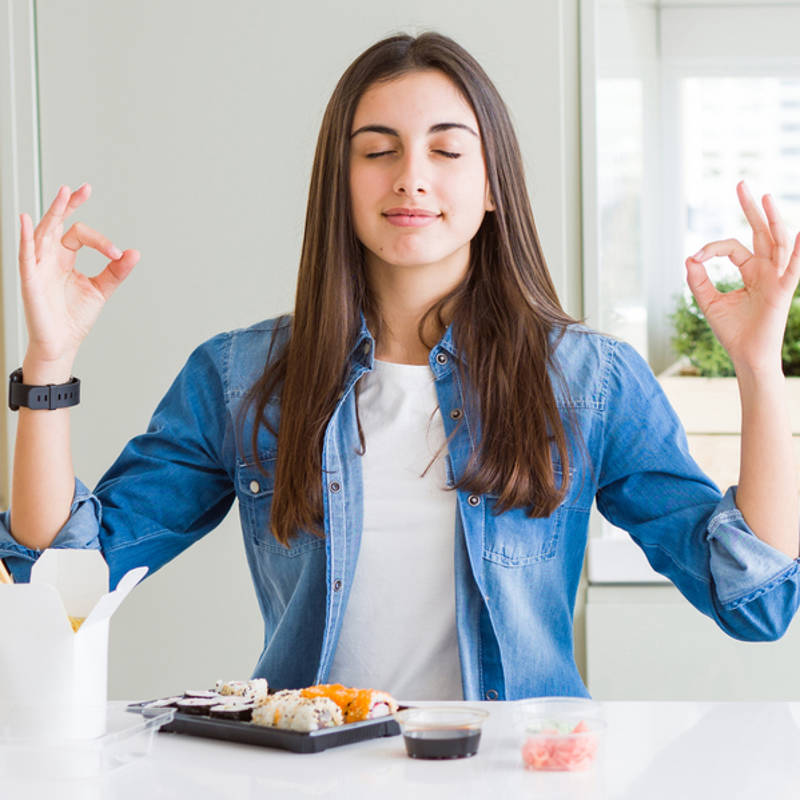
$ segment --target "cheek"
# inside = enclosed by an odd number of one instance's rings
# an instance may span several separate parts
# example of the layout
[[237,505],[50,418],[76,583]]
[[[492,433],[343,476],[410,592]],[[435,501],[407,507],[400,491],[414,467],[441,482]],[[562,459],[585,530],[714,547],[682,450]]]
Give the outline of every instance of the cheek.
[[458,181],[453,183],[449,192],[449,202],[452,208],[458,209],[459,215],[465,224],[470,224],[484,215],[484,209],[486,180],[485,175],[482,171],[475,170],[474,172],[466,173],[461,176]]
[[367,170],[351,169],[350,178],[350,197],[354,215],[361,210],[365,211],[373,206],[382,191],[379,182],[378,176]]
[[363,187],[361,177],[357,172],[351,170],[349,177],[349,195],[352,219],[356,227],[358,227],[360,219],[363,213],[362,209],[364,205],[364,197],[365,193]]

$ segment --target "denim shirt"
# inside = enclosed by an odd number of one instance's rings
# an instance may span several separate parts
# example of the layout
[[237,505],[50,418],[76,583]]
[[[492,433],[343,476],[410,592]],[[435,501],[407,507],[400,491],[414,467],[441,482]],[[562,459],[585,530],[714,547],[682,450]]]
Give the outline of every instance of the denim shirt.
[[[588,695],[573,659],[573,610],[586,547],[591,502],[611,523],[627,530],[655,569],[670,579],[693,605],[736,639],[773,640],[785,633],[798,605],[798,562],[760,540],[748,527],[734,502],[736,486],[722,493],[690,457],[684,430],[648,365],[630,345],[573,324],[558,341],[555,354],[569,392],[552,382],[564,423],[573,414],[589,458],[581,458],[573,440],[570,445],[569,488],[564,502],[548,518],[528,518],[523,508],[493,514],[496,497],[458,490],[454,546],[456,618],[464,697],[473,700],[549,695]],[[298,687],[327,681],[358,557],[362,515],[362,481],[353,387],[373,366],[374,342],[362,314],[360,335],[350,355],[349,374],[325,433],[323,447],[324,539],[302,531],[284,548],[269,531],[277,439],[262,425],[256,445],[270,477],[255,468],[250,442],[255,409],[251,409],[240,441],[234,423],[245,392],[264,370],[271,336],[276,335],[276,352],[289,335],[289,320],[279,318],[217,335],[195,349],[154,412],[146,432],[132,439],[92,492],[76,478],[70,516],[51,546],[100,548],[110,568],[110,588],[133,566],[147,565],[152,573],[216,526],[237,498],[246,553],[265,627],[263,651],[252,675],[266,677],[275,687]],[[450,327],[428,355],[447,436],[462,421],[448,448],[448,484],[461,475],[481,433],[475,411],[469,407],[454,363],[459,354]],[[0,552],[17,581],[26,581],[39,552],[22,547],[9,534],[10,511],[0,515]],[[273,397],[265,412],[276,427],[279,417],[279,402]],[[563,471],[555,451],[552,459],[557,478]]]

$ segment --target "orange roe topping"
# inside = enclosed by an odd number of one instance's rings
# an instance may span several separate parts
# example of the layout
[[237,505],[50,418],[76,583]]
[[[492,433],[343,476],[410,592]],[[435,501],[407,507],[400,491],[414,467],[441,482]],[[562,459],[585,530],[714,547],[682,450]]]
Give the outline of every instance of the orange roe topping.
[[301,695],[308,698],[319,697],[326,697],[332,700],[343,709],[350,701],[357,690],[346,687],[341,684],[323,684],[309,687],[301,690]]
[[344,713],[344,723],[359,721],[366,719],[369,712],[373,689],[358,689],[346,687],[341,684],[323,684],[309,687],[301,690],[301,695],[308,698],[319,697],[327,697],[337,704]]
[[372,695],[372,690],[368,689],[358,691],[348,706],[345,720],[346,722],[366,720],[369,712]]

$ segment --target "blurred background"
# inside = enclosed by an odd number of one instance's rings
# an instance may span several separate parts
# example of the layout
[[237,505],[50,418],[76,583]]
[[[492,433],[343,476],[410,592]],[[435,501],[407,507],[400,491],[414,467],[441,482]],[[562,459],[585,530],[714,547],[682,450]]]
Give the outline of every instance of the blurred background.
[[[108,304],[79,354],[74,372],[83,381],[83,402],[72,413],[73,466],[83,482],[93,487],[130,438],[145,429],[153,410],[194,347],[220,331],[243,327],[292,308],[314,146],[326,103],[343,69],[368,46],[392,33],[434,30],[453,37],[477,58],[504,97],[521,143],[530,197],[548,263],[566,310],[594,327],[632,341],[659,374],[675,360],[668,314],[685,289],[683,259],[708,239],[747,234],[735,197],[735,182],[746,177],[754,193],[772,191],[792,229],[800,227],[800,62],[790,40],[800,21],[800,3],[556,0],[406,2],[399,7],[349,0],[284,4],[74,0],[0,0],[1,83],[0,94],[0,270],[2,355],[6,375],[22,363],[26,342],[17,273],[18,214],[26,210],[37,222],[62,184],[92,183],[92,198],[74,215],[124,248],[140,249],[142,260]],[[576,611],[576,657],[591,692],[599,699],[796,699],[790,664],[800,648],[793,628],[781,642],[748,646],[728,639],[653,572],[629,538],[594,515],[590,551]],[[236,507],[217,529],[141,584],[115,615],[111,632],[109,696],[134,700],[250,674],[262,649],[263,629],[245,561]],[[0,508],[9,505],[15,415],[0,414]],[[98,254],[83,250],[77,268],[94,275],[105,265]]]

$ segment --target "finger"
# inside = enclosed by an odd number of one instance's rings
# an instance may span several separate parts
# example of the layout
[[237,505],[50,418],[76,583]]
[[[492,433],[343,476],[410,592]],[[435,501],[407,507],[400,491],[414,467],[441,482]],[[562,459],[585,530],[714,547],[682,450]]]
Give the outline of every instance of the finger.
[[763,197],[763,204],[774,243],[772,260],[778,268],[781,275],[785,268],[785,263],[791,250],[792,244],[789,234],[772,195],[768,194]]
[[702,262],[716,256],[729,258],[737,267],[741,268],[753,255],[748,248],[735,239],[727,239],[713,242],[706,244],[692,257],[695,261]]
[[703,263],[692,258],[688,258],[685,263],[687,270],[687,282],[691,290],[697,301],[698,305],[704,314],[721,293],[716,288],[709,278]]
[[101,273],[89,279],[107,300],[120,284],[128,275],[139,260],[141,254],[136,250],[126,250],[119,260],[111,262]]
[[106,237],[82,223],[78,222],[71,226],[61,239],[62,245],[68,249],[76,252],[83,246],[90,246],[114,261],[118,260],[122,255],[122,251],[117,247]]
[[800,278],[800,233],[798,233],[794,243],[794,247],[787,266],[780,280],[783,289],[794,293]]
[[73,192],[70,191],[68,186],[61,186],[53,202],[37,228],[36,233],[37,244],[49,232],[59,232],[59,226],[63,225],[63,221],[90,197],[92,189],[88,183],[84,183]]
[[737,192],[741,206],[753,232],[753,248],[755,253],[761,257],[770,258],[772,254],[773,242],[769,227],[760,210],[756,204],[744,181],[741,181],[737,186]]
[[36,266],[35,245],[33,237],[33,224],[29,215],[22,213],[20,216],[20,250],[19,257],[21,277],[24,281],[29,278]]
[[69,201],[70,195],[69,186],[61,185],[51,205],[36,227],[34,235],[36,243],[39,244],[46,235],[54,230],[57,226]]
[[92,191],[90,184],[85,183],[72,192],[60,220],[62,222],[90,197]]

